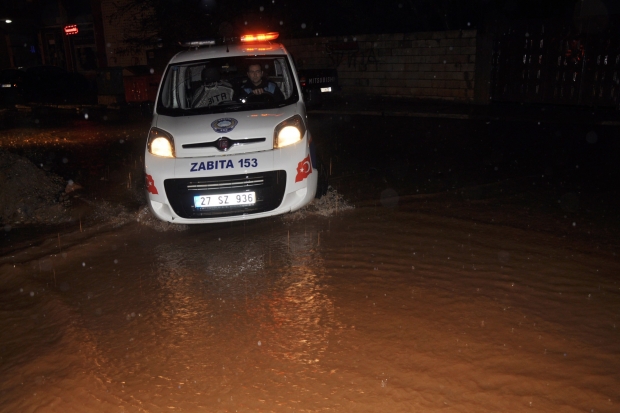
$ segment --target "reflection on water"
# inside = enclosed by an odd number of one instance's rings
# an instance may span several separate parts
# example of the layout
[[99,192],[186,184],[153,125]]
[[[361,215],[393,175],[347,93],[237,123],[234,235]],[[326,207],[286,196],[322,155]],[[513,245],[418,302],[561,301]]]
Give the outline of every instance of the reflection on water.
[[[334,323],[333,304],[324,290],[323,280],[325,276],[322,260],[315,247],[318,240],[316,231],[305,228],[288,228],[286,233],[275,234],[270,232],[244,237],[221,238],[204,240],[188,240],[180,244],[160,244],[156,249],[159,292],[157,307],[161,312],[157,321],[159,328],[168,331],[170,336],[191,341],[197,328],[200,341],[226,336],[242,335],[248,330],[255,330],[256,342],[247,344],[253,346],[261,346],[273,357],[310,364],[319,362],[321,353],[325,351]],[[212,335],[222,317],[226,318],[228,332]],[[229,310],[239,315],[230,319]]]
[[269,343],[268,352],[274,357],[306,364],[320,363],[321,354],[327,349],[329,335],[337,324],[334,314],[334,306],[331,299],[325,292],[325,272],[323,260],[314,248],[318,239],[313,239],[305,233],[299,233],[292,235],[288,235],[286,248],[282,248],[282,264],[276,266],[280,275],[273,289],[248,306],[248,315],[256,319],[260,326],[259,337]]
[[286,287],[272,294],[267,299],[264,304],[255,309],[251,309],[250,313],[260,320],[260,337],[270,343],[269,354],[275,357],[308,364],[319,363],[322,355],[327,348],[329,335],[333,330],[335,322],[333,304],[328,296],[322,291],[320,279],[309,267],[300,267],[290,272],[289,276],[283,278],[282,282]]

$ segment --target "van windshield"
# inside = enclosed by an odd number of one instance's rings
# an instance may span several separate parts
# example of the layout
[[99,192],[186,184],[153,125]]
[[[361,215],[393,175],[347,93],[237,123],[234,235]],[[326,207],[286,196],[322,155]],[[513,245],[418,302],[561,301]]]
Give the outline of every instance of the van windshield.
[[208,113],[229,112],[274,108],[280,107],[296,103],[300,98],[287,56],[271,55],[269,56],[239,56],[186,62],[169,65],[164,76],[157,104],[157,113],[170,116],[188,116]]

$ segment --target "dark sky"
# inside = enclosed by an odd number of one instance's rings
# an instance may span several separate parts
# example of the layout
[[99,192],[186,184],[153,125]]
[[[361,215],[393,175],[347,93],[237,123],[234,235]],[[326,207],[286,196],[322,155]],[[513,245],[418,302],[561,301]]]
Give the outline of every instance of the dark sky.
[[[306,0],[125,0],[130,2],[152,4],[158,11],[159,21],[145,22],[151,25],[140,29],[144,34],[150,28],[161,30],[161,37],[173,42],[216,35],[223,25],[228,26],[230,35],[238,35],[244,32],[268,30],[281,32],[284,37],[296,37],[347,35],[371,33],[408,32],[438,30],[479,29],[493,19],[572,18],[577,4],[585,3],[593,10],[601,10],[611,13],[620,13],[620,0],[614,0]],[[57,5],[59,0],[0,0],[0,10],[25,11],[20,9],[38,9],[42,15],[50,14],[47,5]],[[60,0],[73,17],[87,12],[91,3],[87,0]],[[40,16],[44,22],[46,16]]]
[[[490,17],[517,19],[530,18],[564,18],[573,14],[576,0],[384,0],[380,1],[348,0],[313,0],[305,2],[298,0],[229,0],[225,2],[220,0],[218,12],[228,9],[224,16],[229,16],[236,27],[265,27],[269,29],[282,31],[294,36],[323,35],[340,35],[370,33],[403,32],[476,28]],[[232,10],[242,11],[241,15],[237,14]]]

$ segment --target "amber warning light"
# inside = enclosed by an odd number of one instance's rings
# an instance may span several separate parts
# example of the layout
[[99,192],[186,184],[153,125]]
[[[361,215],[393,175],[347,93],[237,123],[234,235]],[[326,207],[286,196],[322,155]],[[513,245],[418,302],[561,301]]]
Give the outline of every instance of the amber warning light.
[[77,25],[68,25],[64,27],[64,31],[65,35],[73,35],[78,34],[79,31]]
[[257,42],[274,40],[278,38],[280,33],[276,32],[269,32],[271,33],[255,34],[250,34],[241,36],[241,41],[244,42]]

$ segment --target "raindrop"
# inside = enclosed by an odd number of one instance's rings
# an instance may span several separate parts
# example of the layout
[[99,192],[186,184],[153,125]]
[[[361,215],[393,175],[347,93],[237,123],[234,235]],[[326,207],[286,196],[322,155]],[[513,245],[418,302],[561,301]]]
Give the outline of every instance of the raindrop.
[[264,11],[264,7],[262,6],[258,9],[262,12]]
[[124,139],[120,139],[119,141],[122,145],[124,143]]
[[11,229],[12,228],[11,225],[7,224],[4,227],[5,232],[9,232]]
[[20,293],[23,293],[23,288],[20,288]]
[[63,158],[62,161],[64,164],[68,163],[68,159],[67,158]]
[[403,6],[402,2],[401,4],[400,2],[398,5],[398,8],[402,8]]
[[563,195],[558,201],[561,205],[562,209],[567,212],[577,212],[579,208],[579,196],[575,193],[570,192]]
[[593,144],[597,142],[598,138],[597,132],[591,131],[587,133],[586,137],[586,141],[591,144]]
[[150,68],[149,72],[151,73],[149,74],[154,74],[154,70],[155,72],[154,68]]
[[529,38],[529,34],[527,31],[525,34],[526,39],[528,36]]
[[107,43],[106,46],[106,47],[110,48],[108,47],[111,47],[111,43]]
[[306,28],[306,24],[304,23],[302,23],[301,26],[302,29],[305,29]]
[[31,291],[30,294],[31,297],[33,297],[35,293]]
[[86,113],[85,112],[84,117],[86,120],[90,118],[89,117],[88,113]]
[[35,119],[35,124],[38,124],[40,122],[39,119]]
[[572,225],[574,227],[576,227],[576,222],[573,222]]
[[282,26],[284,23],[285,22],[281,21],[278,23]]
[[244,25],[247,25],[249,23],[246,21],[245,20]]
[[471,24],[469,21],[467,24],[468,27],[472,25]]
[[116,258],[114,261],[114,264],[117,264],[118,262],[118,261]]
[[510,253],[506,251],[500,251],[498,254],[498,258],[500,262],[505,263],[509,262],[510,260]]
[[257,345],[258,343],[258,346],[261,346],[262,342],[261,344],[261,341],[258,341]]
[[107,115],[106,114],[103,118],[104,121],[107,121],[108,119]]
[[86,263],[85,265],[85,261],[84,263],[83,261],[82,266],[85,267]]
[[399,196],[397,192],[393,189],[389,188],[381,192],[380,199],[382,206],[390,208],[395,207],[398,205],[399,200]]

